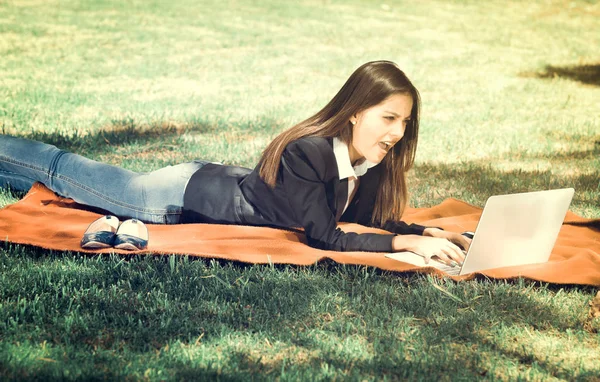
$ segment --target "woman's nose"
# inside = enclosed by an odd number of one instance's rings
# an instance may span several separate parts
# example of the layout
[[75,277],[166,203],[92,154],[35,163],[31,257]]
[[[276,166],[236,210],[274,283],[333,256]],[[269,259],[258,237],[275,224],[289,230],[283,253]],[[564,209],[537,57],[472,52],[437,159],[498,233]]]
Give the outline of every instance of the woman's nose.
[[406,126],[404,122],[403,122],[393,126],[390,132],[390,135],[395,138],[399,139],[402,138],[405,132]]

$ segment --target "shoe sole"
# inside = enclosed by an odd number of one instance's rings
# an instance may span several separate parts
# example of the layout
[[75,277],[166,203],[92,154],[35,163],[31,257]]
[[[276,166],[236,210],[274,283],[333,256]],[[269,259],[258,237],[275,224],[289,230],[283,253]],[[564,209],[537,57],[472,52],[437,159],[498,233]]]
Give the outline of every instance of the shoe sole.
[[120,249],[132,251],[139,250],[141,249],[139,248],[134,245],[130,243],[122,243],[115,246],[113,247],[116,249]]
[[99,249],[110,248],[113,246],[111,245],[106,243],[95,241],[91,241],[81,245],[82,248],[87,249]]

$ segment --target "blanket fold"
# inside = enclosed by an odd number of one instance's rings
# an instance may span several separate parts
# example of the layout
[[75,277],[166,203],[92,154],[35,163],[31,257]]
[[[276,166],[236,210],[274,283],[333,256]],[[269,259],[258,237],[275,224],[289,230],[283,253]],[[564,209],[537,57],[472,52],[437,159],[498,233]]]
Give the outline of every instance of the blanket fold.
[[[423,268],[386,258],[383,253],[325,251],[309,247],[302,233],[263,227],[205,224],[186,224],[182,225],[148,225],[150,239],[148,249],[135,253],[150,254],[185,254],[193,256],[231,260],[249,263],[264,263],[308,265],[329,258],[337,263],[373,266],[384,270],[404,272],[441,272],[429,267]],[[87,251],[80,248],[79,243],[84,232],[90,223],[102,215],[71,200],[59,197],[41,184],[36,184],[23,199],[0,210],[0,237],[2,241],[39,247],[54,250],[93,253],[133,253],[111,249]],[[481,272],[484,276],[496,279],[522,277],[557,284],[578,284],[600,286],[600,219],[586,219],[568,212],[549,261],[545,263],[495,269]],[[440,204],[429,208],[414,208],[406,211],[403,221],[438,227],[458,232],[474,231],[483,209],[455,199],[447,199]],[[385,232],[380,230],[350,223],[341,223],[340,228],[348,232]],[[472,279],[476,274],[452,277],[457,280]]]

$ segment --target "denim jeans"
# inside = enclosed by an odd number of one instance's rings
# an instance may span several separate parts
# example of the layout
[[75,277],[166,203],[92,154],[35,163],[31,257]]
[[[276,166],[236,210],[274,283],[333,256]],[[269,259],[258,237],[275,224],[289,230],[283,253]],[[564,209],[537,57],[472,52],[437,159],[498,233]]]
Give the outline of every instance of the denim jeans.
[[135,218],[148,223],[171,224],[179,224],[182,211],[185,188],[192,174],[209,162],[197,161],[167,167],[148,173],[139,173],[91,160],[76,154],[66,152],[48,144],[4,135],[0,135],[0,187],[26,192],[36,182],[40,182],[59,195],[70,198],[79,203],[102,209],[122,218]]

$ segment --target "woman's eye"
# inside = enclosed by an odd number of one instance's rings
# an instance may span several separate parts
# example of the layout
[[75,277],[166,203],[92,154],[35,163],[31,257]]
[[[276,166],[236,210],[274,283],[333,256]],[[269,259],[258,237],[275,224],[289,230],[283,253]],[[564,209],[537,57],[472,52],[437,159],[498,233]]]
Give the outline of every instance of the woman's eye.
[[392,121],[396,118],[395,117],[391,116],[386,116],[385,119],[387,119],[391,121]]

